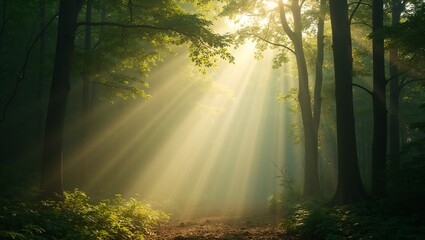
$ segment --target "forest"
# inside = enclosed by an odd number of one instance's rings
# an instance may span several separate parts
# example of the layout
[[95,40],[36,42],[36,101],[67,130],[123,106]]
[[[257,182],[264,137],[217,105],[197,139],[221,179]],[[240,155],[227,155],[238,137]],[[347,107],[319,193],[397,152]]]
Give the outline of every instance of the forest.
[[0,239],[89,239],[149,240],[166,239],[182,240],[297,239],[315,240],[328,239],[425,239],[425,0],[49,0],[0,0]]

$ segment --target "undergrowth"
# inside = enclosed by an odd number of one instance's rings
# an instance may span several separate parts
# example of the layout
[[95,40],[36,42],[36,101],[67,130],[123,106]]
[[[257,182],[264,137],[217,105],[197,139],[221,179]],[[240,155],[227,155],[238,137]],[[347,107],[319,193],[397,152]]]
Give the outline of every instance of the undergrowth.
[[329,200],[308,199],[302,199],[301,195],[288,187],[286,182],[282,181],[285,193],[275,193],[269,197],[269,206],[271,211],[281,214],[283,219],[282,226],[288,239],[317,240],[367,239],[390,240],[410,239],[415,240],[425,239],[425,173],[425,162],[422,155],[404,159],[397,172],[388,172],[388,197],[339,206],[329,205]]
[[73,192],[65,192],[63,200],[49,200],[45,201],[25,202],[9,200],[0,198],[0,239],[18,239],[51,240],[62,239],[66,240],[85,239],[89,240],[93,239],[100,240],[106,239],[111,240],[123,240],[144,239],[143,236],[147,234],[151,234],[155,227],[169,220],[169,216],[163,212],[154,210],[147,204],[133,198],[125,199],[118,195],[111,199],[103,200],[95,203],[90,201],[88,196],[82,191],[76,190]]
[[343,239],[386,239],[390,240],[403,239],[422,239],[425,234],[425,230],[424,211],[414,214],[410,213],[408,214],[400,209],[396,210],[399,203],[392,202],[387,200],[380,200],[372,202],[365,202],[342,206],[328,206],[315,202],[307,202],[300,204],[294,205],[294,213],[289,218],[284,219],[283,226],[289,236],[293,236],[297,239],[313,239],[317,240],[324,239],[330,240]]

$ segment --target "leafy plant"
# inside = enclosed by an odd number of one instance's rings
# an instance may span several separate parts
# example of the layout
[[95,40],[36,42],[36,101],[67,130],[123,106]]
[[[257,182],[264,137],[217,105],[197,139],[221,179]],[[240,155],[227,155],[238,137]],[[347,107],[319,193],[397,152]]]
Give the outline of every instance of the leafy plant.
[[360,203],[342,206],[328,206],[322,203],[310,201],[299,204],[293,205],[294,212],[283,221],[283,226],[289,236],[293,236],[298,239],[330,239],[328,240],[343,239],[420,239],[425,233],[425,228],[423,227],[424,219],[420,209],[418,209],[418,214],[404,214],[403,205],[399,202],[395,202],[387,199],[378,201]]
[[144,234],[152,234],[155,227],[166,222],[169,218],[167,214],[152,209],[150,205],[144,203],[134,198],[125,199],[118,195],[111,199],[108,199],[95,203],[90,202],[88,196],[82,191],[76,190],[73,192],[64,192],[64,200],[52,200],[28,203],[6,201],[5,199],[1,200],[0,219],[0,239],[121,239],[143,239]]

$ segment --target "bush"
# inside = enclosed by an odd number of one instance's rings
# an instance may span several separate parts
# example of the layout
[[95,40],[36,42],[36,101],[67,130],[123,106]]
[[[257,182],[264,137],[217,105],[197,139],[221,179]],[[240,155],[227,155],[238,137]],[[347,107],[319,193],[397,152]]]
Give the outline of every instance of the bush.
[[294,213],[284,220],[283,226],[288,235],[295,237],[297,239],[324,239],[328,240],[347,239],[386,239],[390,240],[403,239],[422,239],[421,236],[425,236],[424,214],[421,211],[416,214],[403,214],[402,206],[393,201],[385,200],[378,200],[380,201],[366,202],[343,206],[328,206],[315,202],[305,202],[301,204],[293,205]]
[[44,201],[33,203],[23,203],[11,202],[3,199],[0,206],[0,239],[7,239],[98,239],[116,239],[118,240],[143,239],[143,235],[152,233],[153,229],[158,225],[166,222],[170,218],[165,213],[154,210],[148,205],[134,198],[128,199],[123,199],[120,195],[116,195],[115,198],[101,201],[97,203],[90,203],[86,194],[80,191],[76,190],[73,192],[64,192],[64,200],[56,201]]

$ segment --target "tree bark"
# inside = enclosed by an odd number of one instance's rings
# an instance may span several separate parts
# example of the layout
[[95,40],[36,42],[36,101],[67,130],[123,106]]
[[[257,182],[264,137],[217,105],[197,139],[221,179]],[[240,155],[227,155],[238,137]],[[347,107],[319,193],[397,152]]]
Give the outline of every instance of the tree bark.
[[[390,160],[389,165],[390,169],[394,171],[399,168],[400,142],[400,133],[399,110],[399,82],[398,53],[397,49],[390,49],[389,54],[390,83],[390,90],[389,107],[390,113],[389,134]],[[400,0],[392,0],[392,26],[397,26],[400,22],[401,13],[403,9],[403,6]]]
[[[323,73],[324,51],[324,23],[326,12],[326,0],[320,0],[320,10],[317,27],[316,44],[317,42],[317,50],[315,76],[314,101],[313,110],[314,108],[313,117],[314,131],[316,136],[317,146],[318,149],[318,142],[319,130],[321,114],[322,99],[321,95],[323,80]],[[319,160],[317,155],[317,161]]]
[[326,12],[326,0],[320,0],[320,11],[318,20],[317,31],[316,41],[317,45],[317,49],[316,64],[315,75],[316,79],[314,91],[314,113],[313,118],[315,127],[315,131],[318,132],[319,127],[320,123],[321,111],[321,100],[322,102],[321,94],[323,79],[323,73],[324,51],[324,23]]
[[[386,97],[386,90],[385,92],[386,84],[385,74],[384,53],[384,37],[375,34],[372,40],[373,50],[373,114],[374,118],[373,123],[374,128],[373,131],[372,154],[372,172],[371,176],[372,188],[372,194],[377,197],[383,197],[386,193],[386,180],[385,176],[386,172],[387,136],[387,120]],[[373,27],[373,33],[377,33],[383,29],[383,0],[373,0],[372,6],[373,18],[372,29]]]
[[67,99],[70,89],[70,77],[77,19],[78,14],[82,7],[82,0],[60,0],[56,49],[53,74],[45,129],[45,136],[43,152],[41,181],[40,185],[40,189],[44,198],[54,197],[56,194],[63,195],[62,171],[63,145],[63,136],[65,115],[66,111]]
[[335,204],[344,204],[361,200],[366,199],[366,193],[364,189],[360,174],[358,162],[355,131],[352,89],[352,53],[350,28],[348,18],[348,5],[346,0],[329,0],[332,30],[333,48],[335,79],[335,90],[336,104],[337,126],[338,174],[337,190],[331,202]]
[[294,24],[293,31],[289,26],[286,20],[285,6],[282,1],[279,1],[280,12],[281,16],[281,21],[283,29],[293,43],[297,65],[299,86],[298,100],[300,104],[302,120],[304,132],[305,171],[303,197],[313,197],[320,194],[320,182],[318,170],[318,134],[314,125],[310,94],[309,91],[309,82],[307,65],[303,46],[302,29],[301,7],[299,4],[298,0],[293,0],[290,7],[289,7],[292,13]]

